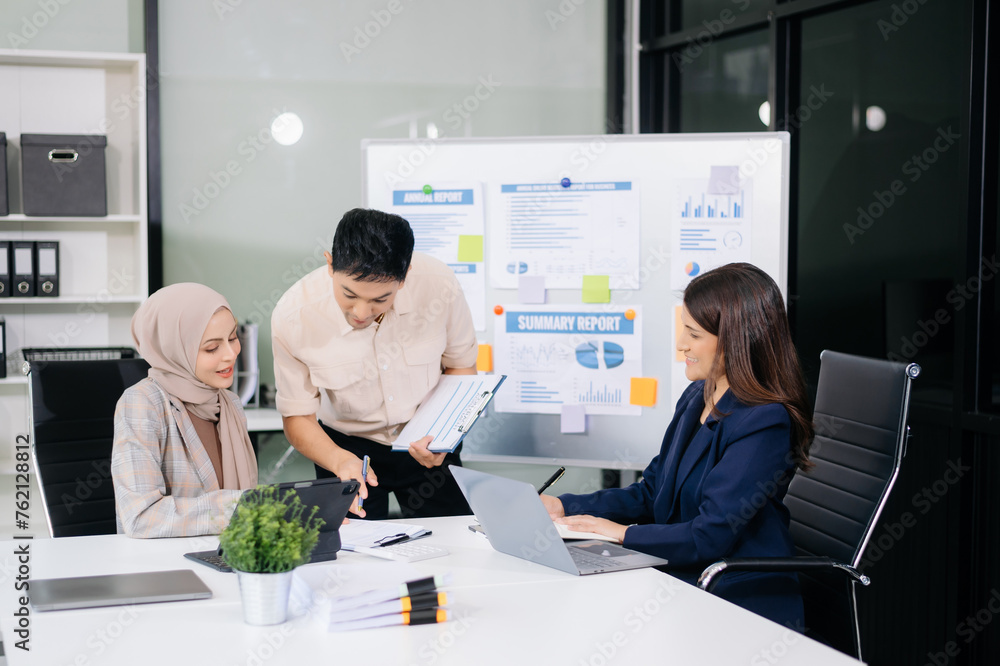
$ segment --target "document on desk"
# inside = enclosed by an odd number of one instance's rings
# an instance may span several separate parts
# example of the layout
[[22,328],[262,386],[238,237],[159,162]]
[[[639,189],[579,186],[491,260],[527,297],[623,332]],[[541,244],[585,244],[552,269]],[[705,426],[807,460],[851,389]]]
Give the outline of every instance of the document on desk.
[[435,452],[451,452],[456,448],[480,416],[507,375],[444,375],[393,443],[392,448],[396,451],[407,451],[411,443],[430,434],[433,438],[428,450]]
[[328,623],[330,610],[344,598],[354,598],[370,590],[393,585],[401,585],[408,581],[419,577],[420,573],[411,564],[389,561],[379,561],[375,563],[352,562],[349,566],[333,562],[314,564],[296,569],[293,578],[289,603],[293,617],[310,611],[324,626]]
[[427,530],[421,525],[381,521],[369,521],[352,518],[348,524],[340,526],[339,532],[343,549],[350,550],[357,547],[372,548],[383,546],[395,541],[418,538],[426,534]]

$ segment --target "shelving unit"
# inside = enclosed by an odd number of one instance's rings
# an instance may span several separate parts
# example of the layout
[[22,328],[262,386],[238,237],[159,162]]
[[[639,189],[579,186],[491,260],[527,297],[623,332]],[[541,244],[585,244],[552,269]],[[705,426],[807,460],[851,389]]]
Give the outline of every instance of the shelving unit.
[[[8,135],[8,186],[11,215],[0,217],[0,240],[55,240],[60,242],[60,297],[0,298],[0,314],[7,322],[8,377],[0,380],[0,471],[10,462],[16,435],[28,433],[27,379],[20,374],[19,348],[31,347],[132,346],[129,326],[133,313],[148,294],[145,55],[138,54],[0,50],[0,130]],[[26,133],[61,134],[106,134],[108,141],[106,152],[108,215],[103,217],[34,217],[21,214],[20,135]]]

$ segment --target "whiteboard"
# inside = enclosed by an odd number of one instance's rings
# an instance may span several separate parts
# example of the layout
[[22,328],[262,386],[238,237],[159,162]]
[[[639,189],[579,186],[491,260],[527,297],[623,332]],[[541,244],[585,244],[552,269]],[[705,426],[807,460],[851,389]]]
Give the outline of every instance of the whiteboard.
[[[738,177],[738,188],[752,206],[743,234],[748,242],[739,248],[751,262],[773,277],[787,297],[789,133],[785,132],[752,133],[607,135],[590,136],[460,139],[370,140],[362,141],[363,205],[384,210],[392,203],[392,191],[413,183],[480,182],[486,220],[484,259],[489,264],[492,244],[504,241],[490,235],[503,212],[504,187],[512,183],[582,184],[587,183],[630,183],[638,200],[641,239],[638,250],[637,289],[612,289],[609,309],[639,306],[642,334],[642,376],[657,379],[656,406],[642,407],[638,416],[587,414],[585,433],[561,433],[559,415],[490,411],[464,439],[463,457],[470,460],[537,463],[642,470],[657,453],[677,399],[687,382],[674,348],[675,308],[681,304],[682,291],[676,288],[686,269],[693,270],[689,245],[679,245],[679,230],[691,223],[680,216],[690,215],[691,206],[705,205],[690,193],[703,181],[717,194],[720,174]],[[476,331],[480,343],[494,344],[494,331],[502,317],[492,313],[495,304],[508,308],[518,305],[517,288],[498,288],[486,280],[485,331]],[[548,288],[546,304],[570,305],[581,304],[581,289]]]

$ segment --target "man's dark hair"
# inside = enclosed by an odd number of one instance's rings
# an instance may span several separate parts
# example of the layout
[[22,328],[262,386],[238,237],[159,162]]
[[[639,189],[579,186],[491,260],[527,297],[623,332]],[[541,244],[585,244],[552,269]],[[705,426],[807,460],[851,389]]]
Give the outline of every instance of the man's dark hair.
[[375,282],[404,280],[411,261],[414,244],[414,237],[409,223],[402,217],[376,210],[356,208],[347,212],[337,226],[331,250],[333,271],[346,273],[356,280]]

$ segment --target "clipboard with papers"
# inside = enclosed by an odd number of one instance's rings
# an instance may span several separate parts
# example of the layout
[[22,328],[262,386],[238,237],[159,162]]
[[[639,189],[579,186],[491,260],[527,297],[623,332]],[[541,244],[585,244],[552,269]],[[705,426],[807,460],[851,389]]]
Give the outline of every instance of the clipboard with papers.
[[506,378],[506,375],[444,375],[394,441],[392,447],[394,451],[406,451],[411,443],[428,435],[433,438],[428,450],[435,452],[451,452],[455,450],[483,412],[495,393]]

